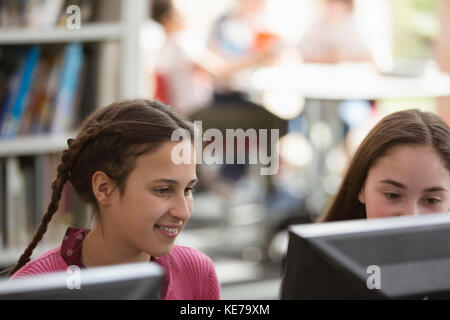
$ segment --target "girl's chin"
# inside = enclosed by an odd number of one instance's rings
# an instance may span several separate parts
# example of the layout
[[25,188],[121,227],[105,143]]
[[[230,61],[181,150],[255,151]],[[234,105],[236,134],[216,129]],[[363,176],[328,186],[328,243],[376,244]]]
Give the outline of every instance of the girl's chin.
[[153,250],[150,252],[148,252],[148,254],[155,258],[158,258],[166,256],[168,254],[169,254],[173,247],[173,244],[169,246],[164,246],[164,248],[158,248],[158,250]]

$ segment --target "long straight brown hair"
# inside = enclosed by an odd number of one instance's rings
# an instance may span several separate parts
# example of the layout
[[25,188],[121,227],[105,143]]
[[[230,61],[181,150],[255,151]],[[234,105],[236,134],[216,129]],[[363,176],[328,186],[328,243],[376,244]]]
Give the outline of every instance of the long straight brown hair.
[[46,213],[44,214],[32,240],[14,267],[9,274],[11,276],[29,261],[33,251],[47,230],[48,225],[57,209],[65,183],[70,182],[78,195],[81,199],[92,206],[94,215],[99,212],[98,205],[92,189],[91,180],[93,174],[97,171],[103,171],[117,184],[120,194],[124,194],[127,177],[135,167],[137,158],[142,154],[153,151],[162,143],[171,141],[173,131],[177,129],[186,129],[193,138],[194,132],[194,125],[157,100],[140,100],[123,100],[100,109],[88,117],[81,126],[80,132],[75,139],[68,139],[68,148],[62,152],[61,159],[57,169],[57,176],[52,185],[52,197]]
[[366,213],[365,206],[358,201],[358,196],[365,182],[370,169],[380,157],[386,154],[387,151],[396,146],[404,144],[414,144],[426,146],[432,146],[437,151],[446,167],[450,172],[450,133],[449,126],[439,117],[432,113],[415,110],[408,110],[391,114],[383,119],[373,128],[360,145],[353,157],[338,193],[331,204],[329,210],[317,221],[321,222],[345,220],[366,218]]

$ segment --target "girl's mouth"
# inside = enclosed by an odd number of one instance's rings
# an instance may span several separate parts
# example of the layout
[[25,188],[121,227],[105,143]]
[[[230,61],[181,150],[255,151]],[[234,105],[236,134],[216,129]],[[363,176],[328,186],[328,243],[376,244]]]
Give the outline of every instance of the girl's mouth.
[[179,232],[179,228],[170,227],[158,225],[155,225],[155,229],[156,229],[162,234],[167,237],[173,238],[176,237]]

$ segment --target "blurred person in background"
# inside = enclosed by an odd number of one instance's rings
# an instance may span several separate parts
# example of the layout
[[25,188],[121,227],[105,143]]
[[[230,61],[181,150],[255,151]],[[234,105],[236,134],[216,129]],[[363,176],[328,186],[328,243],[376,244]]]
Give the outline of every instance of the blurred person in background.
[[[221,128],[264,129],[277,128],[283,131],[286,124],[277,116],[266,110],[260,105],[251,100],[240,84],[248,79],[244,73],[251,67],[258,67],[272,63],[277,56],[281,49],[279,37],[266,29],[264,25],[264,0],[237,0],[232,8],[224,14],[214,23],[208,44],[209,48],[216,54],[230,63],[244,66],[235,73],[227,77],[218,78],[214,79],[214,98],[211,109],[196,115],[205,121],[206,126],[210,122],[208,112],[212,115],[219,113],[224,124]],[[231,184],[239,180],[248,173],[248,166],[244,164],[225,164],[220,169],[220,175]],[[249,146],[246,146],[247,152]]]
[[[359,27],[355,18],[355,4],[353,0],[324,0],[322,3],[322,9],[317,19],[312,24],[300,41],[299,48],[301,58],[303,62],[308,63],[338,64],[339,63],[371,63],[375,64],[373,57],[364,39],[359,31]],[[353,99],[339,101],[337,106],[338,110],[339,120],[343,127],[343,141],[345,142],[348,135],[352,133],[352,130],[366,122],[375,107],[375,101]],[[309,108],[309,101],[307,101],[306,108]],[[347,148],[343,149],[347,152]]]
[[209,105],[213,96],[213,81],[227,78],[236,72],[246,68],[257,62],[262,61],[272,56],[272,52],[263,53],[249,59],[228,60],[209,49],[201,39],[199,35],[189,28],[180,10],[169,0],[153,0],[152,5],[152,18],[163,27],[166,38],[162,47],[156,55],[155,67],[156,85],[156,98],[169,104],[182,114],[189,116],[194,112]]
[[[246,61],[248,66],[265,63],[270,55],[271,50],[276,50],[279,40],[278,36],[268,31],[264,25],[264,0],[237,0],[233,8],[220,17],[215,23],[210,37],[208,46],[218,55],[229,61]],[[215,97],[216,103],[220,103],[222,100],[227,101],[231,99],[236,100],[246,100],[245,92],[241,92],[234,84],[232,79],[218,79],[215,83]]]
[[[226,99],[226,104],[229,108],[218,110],[216,101],[213,97],[215,83],[231,83],[230,79],[237,73],[249,67],[271,60],[277,54],[273,46],[268,46],[249,55],[244,55],[231,59],[210,48],[201,40],[200,36],[192,31],[187,24],[182,14],[171,0],[153,0],[152,5],[152,19],[163,27],[166,37],[165,41],[161,49],[156,54],[155,63],[156,91],[155,98],[160,100],[170,105],[176,110],[194,120],[202,121],[203,129],[214,128],[222,130],[224,134],[226,128],[258,129],[262,128],[269,129],[274,126],[279,127],[284,125],[283,121],[270,113],[260,106],[241,98],[231,94],[231,99]],[[227,196],[231,195],[232,184],[246,174],[247,166],[240,164],[220,165],[218,170],[208,170],[207,173],[199,167],[199,172],[205,185],[210,181],[208,188],[218,189],[218,194]],[[246,8],[245,12],[249,13],[250,8]],[[217,187],[223,182],[223,187]]]
[[169,104],[180,113],[188,115],[199,108],[207,104],[212,99],[211,75],[215,73],[221,61],[212,61],[215,57],[208,54],[206,48],[203,43],[199,40],[198,36],[188,29],[184,20],[181,14],[174,6],[172,1],[162,0],[152,1],[152,18],[163,27],[165,34],[165,41],[162,47],[156,54],[155,69],[156,86],[155,98]]
[[354,0],[326,0],[324,4],[323,10],[317,21],[313,23],[300,42],[300,50],[303,61],[311,63],[328,63],[351,62],[373,62],[373,58],[358,31],[358,27],[354,18]]
[[447,124],[436,114],[414,110],[408,110],[394,113],[382,119],[370,132],[363,141],[356,152],[350,164],[339,191],[326,214],[321,217],[320,222],[368,218],[450,212],[450,130]]
[[[448,17],[450,13],[450,0],[439,0],[439,7],[440,34],[435,45],[435,57],[442,71],[450,74],[450,21]],[[440,116],[450,125],[450,96],[438,98],[438,108]]]

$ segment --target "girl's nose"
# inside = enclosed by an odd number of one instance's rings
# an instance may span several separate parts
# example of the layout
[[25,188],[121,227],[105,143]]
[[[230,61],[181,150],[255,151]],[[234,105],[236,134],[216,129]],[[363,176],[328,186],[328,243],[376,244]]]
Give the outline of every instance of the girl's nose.
[[171,216],[176,217],[177,219],[185,221],[188,220],[191,214],[191,206],[189,200],[184,196],[180,197],[178,197],[169,212]]
[[419,206],[413,201],[407,203],[399,210],[401,211],[397,214],[400,216],[417,216],[421,214]]

